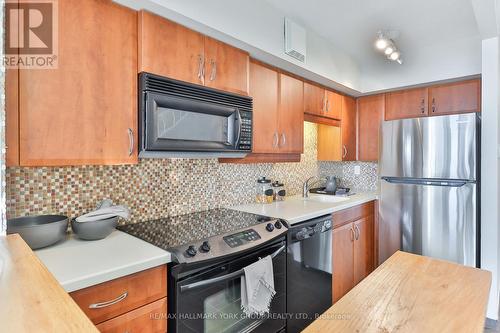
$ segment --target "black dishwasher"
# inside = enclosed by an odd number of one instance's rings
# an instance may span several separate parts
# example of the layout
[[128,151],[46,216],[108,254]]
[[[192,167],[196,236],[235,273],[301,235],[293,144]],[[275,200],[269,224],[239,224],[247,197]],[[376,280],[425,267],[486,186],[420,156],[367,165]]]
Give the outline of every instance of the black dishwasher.
[[287,333],[300,332],[315,319],[332,305],[332,215],[327,215],[290,226],[287,235],[287,311],[288,315],[287,322]]

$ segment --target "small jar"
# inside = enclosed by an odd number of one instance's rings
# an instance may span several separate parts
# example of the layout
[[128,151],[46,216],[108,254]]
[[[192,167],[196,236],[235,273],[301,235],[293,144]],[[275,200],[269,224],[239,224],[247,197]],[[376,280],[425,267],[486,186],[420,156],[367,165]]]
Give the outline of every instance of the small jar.
[[284,184],[277,181],[276,181],[272,183],[273,191],[274,201],[283,201],[285,200],[286,192],[284,186]]
[[256,202],[259,203],[272,203],[273,201],[273,189],[271,185],[271,180],[267,179],[263,177],[257,180],[256,191]]

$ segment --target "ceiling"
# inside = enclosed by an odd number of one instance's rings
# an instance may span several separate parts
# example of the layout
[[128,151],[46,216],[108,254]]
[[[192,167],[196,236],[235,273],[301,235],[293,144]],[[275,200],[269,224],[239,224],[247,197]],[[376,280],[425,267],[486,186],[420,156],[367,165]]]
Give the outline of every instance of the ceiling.
[[300,0],[262,0],[267,2],[310,30],[320,35],[353,58],[363,71],[370,71],[372,67],[397,68],[398,65],[387,60],[380,54],[376,52],[373,45],[378,30],[396,30],[400,32],[396,42],[402,53],[405,62],[404,66],[412,66],[412,54],[421,54],[423,49],[430,53],[434,48],[440,50],[436,56],[443,50],[443,45],[455,45],[449,48],[457,51],[456,45],[462,41],[481,40],[470,0],[314,0],[306,1]]

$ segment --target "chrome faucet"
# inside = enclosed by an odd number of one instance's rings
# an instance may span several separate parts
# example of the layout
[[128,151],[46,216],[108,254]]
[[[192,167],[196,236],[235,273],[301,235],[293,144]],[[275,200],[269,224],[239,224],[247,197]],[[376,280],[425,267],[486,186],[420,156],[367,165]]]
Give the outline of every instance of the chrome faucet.
[[320,179],[318,179],[315,181],[311,183],[309,182],[312,180],[316,178],[318,178],[314,176],[309,178],[303,183],[303,192],[302,194],[303,198],[308,198],[309,194],[310,187],[320,181]]

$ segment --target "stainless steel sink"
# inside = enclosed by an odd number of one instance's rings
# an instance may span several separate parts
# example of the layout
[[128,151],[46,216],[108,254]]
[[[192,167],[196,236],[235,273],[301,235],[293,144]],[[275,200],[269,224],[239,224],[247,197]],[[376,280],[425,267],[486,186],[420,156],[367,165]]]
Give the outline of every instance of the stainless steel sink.
[[330,195],[322,194],[314,194],[310,193],[308,198],[305,198],[305,200],[321,202],[330,203],[337,203],[349,200],[349,198],[347,197]]

